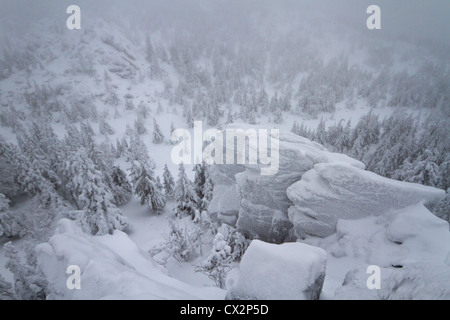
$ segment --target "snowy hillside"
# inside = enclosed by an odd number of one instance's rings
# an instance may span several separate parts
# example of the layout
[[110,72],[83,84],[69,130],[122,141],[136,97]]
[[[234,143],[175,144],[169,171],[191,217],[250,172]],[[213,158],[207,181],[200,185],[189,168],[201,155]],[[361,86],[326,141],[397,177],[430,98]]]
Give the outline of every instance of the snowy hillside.
[[[166,3],[136,0],[133,6],[119,0],[113,3],[80,1],[81,30],[68,30],[64,2],[39,8],[0,3],[0,253],[0,299],[450,299],[450,43],[444,39],[420,38],[418,33],[406,32],[386,17],[386,28],[371,33],[365,26],[366,8],[361,3],[353,6],[362,12],[361,19],[349,14],[350,2],[339,8],[324,0],[323,7],[304,2],[202,1]],[[381,288],[368,288],[368,266],[379,269]],[[79,267],[81,289],[70,288],[68,266]],[[228,141],[229,131],[244,138]],[[215,159],[215,164],[198,161],[199,153],[204,160]],[[181,165],[174,159],[188,153]]]

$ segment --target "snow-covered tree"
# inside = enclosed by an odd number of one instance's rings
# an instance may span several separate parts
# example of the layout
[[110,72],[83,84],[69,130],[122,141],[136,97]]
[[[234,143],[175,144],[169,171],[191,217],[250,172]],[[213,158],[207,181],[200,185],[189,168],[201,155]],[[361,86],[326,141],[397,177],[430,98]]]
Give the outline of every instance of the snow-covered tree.
[[99,124],[99,130],[100,134],[105,135],[110,135],[114,134],[114,130],[111,126],[106,120],[107,119],[101,118]]
[[3,194],[0,194],[0,236],[6,236],[8,237],[21,235],[24,232],[22,223],[23,219],[22,215],[18,213],[9,211],[9,206],[10,200],[6,198]]
[[409,159],[405,160],[401,166],[397,170],[393,172],[392,178],[397,179],[404,181],[442,188],[442,174],[438,165],[437,155],[435,155],[432,150],[426,149],[419,153],[421,154],[412,162],[409,162]]
[[135,107],[134,103],[132,99],[127,99],[125,103],[126,110],[134,110],[135,108]]
[[213,188],[213,184],[212,180],[210,176],[209,169],[204,160],[202,163],[194,166],[195,175],[194,184],[194,190],[196,194],[198,200],[197,207],[200,212],[206,210],[209,204],[212,199]]
[[163,71],[160,66],[158,60],[158,58],[153,47],[153,45],[149,37],[147,35],[146,40],[146,59],[150,66],[149,69],[150,75],[152,78],[159,77]]
[[19,156],[20,150],[12,145],[8,144],[0,137],[0,193],[4,194],[6,197],[11,198],[18,194],[21,188],[17,180],[17,176],[20,174],[19,170],[20,166],[16,165],[22,163],[17,161],[20,157]]
[[180,163],[179,167],[179,171],[175,187],[175,200],[177,204],[176,211],[176,215],[181,218],[184,215],[190,215],[194,220],[198,199],[194,190],[191,182],[186,175],[183,163]]
[[280,124],[284,122],[283,116],[281,110],[277,110],[274,115],[274,120],[272,121],[276,124]]
[[139,135],[144,135],[148,133],[148,129],[146,127],[144,120],[141,118],[137,118],[134,123],[134,128],[135,132]]
[[[78,219],[85,231],[95,235],[102,235],[110,233],[115,229],[122,230],[127,226],[126,218],[122,216],[121,212],[116,206],[112,188],[109,183],[110,176],[109,173],[101,172],[92,160],[88,157],[83,149],[81,149],[71,154],[70,161],[67,161],[64,169],[65,192],[73,202],[77,209],[81,211],[80,215]],[[121,202],[119,198],[117,201]],[[114,184],[115,187],[119,187]]]
[[194,190],[196,193],[197,197],[200,201],[202,200],[204,195],[203,192],[204,186],[206,181],[206,177],[205,177],[207,169],[205,161],[201,161],[203,162],[200,164],[196,164],[193,169],[195,173],[194,180]]
[[106,89],[106,98],[105,103],[110,105],[113,106],[118,106],[120,102],[120,100],[115,91],[110,85],[105,85]]
[[12,289],[12,285],[4,280],[4,279],[0,274],[0,300],[12,300],[14,299],[14,295]]
[[0,212],[1,212],[5,211],[9,209],[9,206],[10,200],[5,197],[6,196],[0,193]]
[[213,242],[213,246],[209,256],[201,265],[196,268],[196,272],[202,272],[212,279],[218,287],[225,289],[225,284],[226,276],[231,269],[233,261],[239,261],[248,246],[249,242],[245,238],[238,230],[230,226],[224,224],[218,229]]
[[163,250],[169,254],[169,257],[174,257],[178,261],[190,261],[198,256],[198,233],[196,229],[189,229],[186,224],[184,226],[180,226],[181,220],[179,219],[169,221],[170,230],[168,235],[165,240],[165,242],[161,244],[161,249],[156,251]]
[[201,212],[202,212],[208,209],[210,203],[213,197],[214,184],[211,177],[210,170],[206,170],[205,175],[205,182],[203,188],[203,197],[199,208]]
[[437,204],[433,209],[433,211],[435,215],[444,220],[449,222],[450,224],[450,188],[448,189],[447,189],[445,198],[438,203]]
[[165,138],[155,118],[153,118],[153,142],[157,144],[159,144],[163,142]]
[[234,122],[233,113],[231,109],[229,109],[227,114],[227,118],[225,123],[228,124],[230,124]]
[[136,163],[138,164],[133,163],[130,171],[131,181],[133,185],[134,189],[134,193],[139,197],[141,201],[141,205],[145,204],[154,211],[158,214],[160,214],[165,205],[165,198],[161,187],[158,187],[158,183],[154,175],[153,164],[149,164],[148,162],[141,162]]
[[226,289],[225,284],[226,277],[228,273],[232,268],[231,247],[226,244],[225,236],[218,232],[214,239],[213,244],[213,249],[208,257],[201,265],[196,267],[196,272],[200,272],[205,274],[214,281],[216,286],[222,289]]
[[173,198],[174,196],[175,184],[174,179],[166,164],[165,163],[163,174],[163,185],[165,192],[166,197],[169,198]]
[[138,117],[142,117],[143,119],[147,119],[149,117],[150,113],[150,109],[148,105],[143,101],[140,101],[140,105],[139,103],[137,114],[138,112]]
[[5,267],[14,275],[13,288],[15,297],[22,300],[45,300],[47,295],[46,290],[48,286],[47,280],[38,265],[35,250],[35,244],[28,241],[23,244],[23,252],[21,252],[14,246],[10,242],[4,245],[5,251],[5,255],[8,260]]
[[113,195],[115,204],[119,206],[125,204],[130,198],[132,194],[132,188],[130,183],[125,172],[118,166],[114,166],[112,169],[111,175],[113,190]]
[[339,136],[337,137],[335,147],[337,152],[348,154],[351,149],[352,143],[352,135],[351,120],[349,120]]
[[323,118],[322,118],[316,130],[315,139],[317,141],[321,144],[323,145],[327,142],[328,136],[327,138],[327,133],[325,127],[325,122]]
[[81,193],[79,196],[79,200],[83,205],[83,210],[84,216],[82,220],[83,229],[94,235],[104,235],[110,233],[114,230],[122,230],[126,228],[127,224],[127,219],[123,216],[121,212],[114,203],[114,198],[103,181],[102,174],[92,166],[88,166],[83,173],[83,184],[81,187]]

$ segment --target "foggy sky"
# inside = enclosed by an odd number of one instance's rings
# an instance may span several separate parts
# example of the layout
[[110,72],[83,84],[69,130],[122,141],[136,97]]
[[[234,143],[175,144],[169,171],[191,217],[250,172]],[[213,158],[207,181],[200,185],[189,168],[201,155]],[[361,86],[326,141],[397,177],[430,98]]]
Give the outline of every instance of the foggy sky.
[[[256,13],[264,13],[259,16],[266,20],[274,19],[273,24],[296,22],[312,16],[319,16],[325,21],[331,21],[353,26],[357,31],[366,32],[367,7],[372,4],[380,5],[382,15],[382,29],[377,33],[392,36],[402,36],[412,39],[432,39],[450,47],[450,1],[446,0],[337,0],[199,0],[97,0],[93,1],[39,0],[0,0],[0,27],[4,21],[12,22],[17,29],[31,27],[35,21],[42,19],[53,19],[64,24],[68,15],[64,12],[68,5],[75,4],[81,6],[83,23],[87,25],[98,17],[104,16],[111,11],[116,12],[115,19],[130,19],[145,18],[157,25],[159,19],[165,18],[166,22],[199,23],[227,23],[229,28],[233,30],[233,23],[242,24]],[[122,18],[116,17],[123,14]]]

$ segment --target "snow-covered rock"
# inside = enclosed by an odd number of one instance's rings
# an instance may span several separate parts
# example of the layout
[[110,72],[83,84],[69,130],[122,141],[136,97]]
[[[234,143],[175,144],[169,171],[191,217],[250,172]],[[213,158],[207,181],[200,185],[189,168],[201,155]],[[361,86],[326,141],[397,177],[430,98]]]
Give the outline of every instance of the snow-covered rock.
[[444,264],[447,256],[450,251],[450,239],[449,224],[445,221],[436,217],[422,205],[420,204],[397,210],[392,210],[378,217],[369,217],[353,220],[339,220],[337,224],[337,233],[321,242],[321,247],[326,249],[334,257],[343,257],[360,258],[366,263],[387,267],[394,265],[402,265],[413,262],[426,262],[436,264]]
[[235,225],[237,219],[240,206],[240,198],[235,179],[235,175],[245,170],[245,166],[235,165],[230,166],[226,165],[216,165],[211,167],[211,177],[214,183],[213,197],[208,207],[208,211],[212,217],[220,221],[223,221],[231,225]]
[[289,210],[289,217],[294,225],[295,234],[302,239],[306,234],[324,237],[335,232],[338,219],[354,219],[369,216],[377,216],[392,209],[398,209],[422,202],[438,201],[445,197],[445,191],[438,189],[420,185],[392,180],[347,164],[339,163],[322,163],[314,165],[312,169],[302,175],[301,179],[287,189],[287,196],[294,204]]
[[[333,298],[336,293],[338,299],[354,298],[359,299],[379,299],[385,297],[394,297],[393,293],[389,291],[380,296],[378,290],[368,290],[366,282],[370,275],[366,273],[367,265],[375,265],[381,267],[381,290],[388,288],[392,271],[399,275],[394,278],[405,277],[405,282],[411,281],[407,278],[411,275],[418,281],[429,281],[425,278],[419,277],[420,270],[416,270],[416,275],[404,272],[418,265],[423,265],[423,273],[427,271],[426,264],[431,269],[438,268],[445,274],[450,254],[450,240],[449,223],[437,217],[421,204],[396,210],[390,210],[378,216],[369,216],[357,219],[342,219],[338,220],[335,233],[326,238],[308,237],[305,241],[309,244],[320,247],[327,252],[327,275],[323,290],[325,298]],[[436,287],[436,298],[441,297],[442,290],[450,287],[450,277],[444,275],[440,282],[441,290],[437,282],[431,285]],[[429,298],[433,298],[432,290],[428,292]],[[409,287],[405,286],[405,290]]]
[[320,295],[325,276],[326,266],[326,252],[322,249],[301,243],[286,243],[279,245],[266,243],[258,240],[253,240],[243,257],[240,266],[240,275],[239,279],[230,289],[227,295],[227,299],[278,299],[282,300],[289,299],[301,300],[308,299],[318,299]]
[[[216,288],[200,288],[189,285],[168,276],[146,253],[142,251],[122,231],[115,231],[112,235],[98,236],[91,236],[84,234],[74,222],[63,218],[58,223],[56,234],[46,243],[38,245],[36,249],[38,263],[48,281],[51,292],[48,299],[173,299],[223,299],[226,291]],[[66,283],[69,276],[66,272],[68,265],[78,265],[81,271],[81,290],[68,290]]]
[[428,263],[416,263],[402,266],[402,268],[380,268],[380,289],[369,289],[366,283],[370,274],[367,273],[367,266],[362,266],[349,271],[346,276],[342,287],[337,290],[334,298],[344,300],[354,299],[359,300],[391,299],[396,300],[412,300],[431,299],[435,300],[439,299],[446,300],[450,299],[450,267],[445,265],[436,265]]
[[[289,132],[281,131],[279,135],[279,163],[278,172],[273,175],[261,175],[261,165],[238,165],[228,164],[215,166],[213,170],[213,181],[215,186],[213,198],[209,207],[209,213],[223,221],[234,224],[251,237],[274,243],[281,243],[288,239],[293,225],[288,216],[288,209],[293,205],[286,193],[286,189],[301,178],[304,173],[309,170],[317,163],[346,163],[364,170],[364,164],[342,154],[330,153],[321,145]],[[260,127],[246,124],[231,124],[226,129],[242,129],[246,130],[250,128],[260,129]],[[224,155],[231,151],[225,148]]]

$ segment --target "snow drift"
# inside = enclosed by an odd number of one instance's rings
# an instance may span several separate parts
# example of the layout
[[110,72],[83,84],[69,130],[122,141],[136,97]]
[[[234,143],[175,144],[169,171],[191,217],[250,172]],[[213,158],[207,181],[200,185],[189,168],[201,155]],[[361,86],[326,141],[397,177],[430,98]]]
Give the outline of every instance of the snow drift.
[[[47,299],[87,299],[91,300],[104,299],[223,299],[226,293],[222,290],[217,288],[198,288],[184,283],[168,276],[146,253],[142,251],[121,231],[115,231],[112,235],[98,236],[90,236],[82,232],[80,228],[73,222],[63,218],[58,223],[56,234],[46,243],[38,245],[36,249],[39,265],[48,280],[51,293]],[[81,272],[81,290],[69,290],[66,285],[67,275],[66,270],[69,265],[79,265]]]

